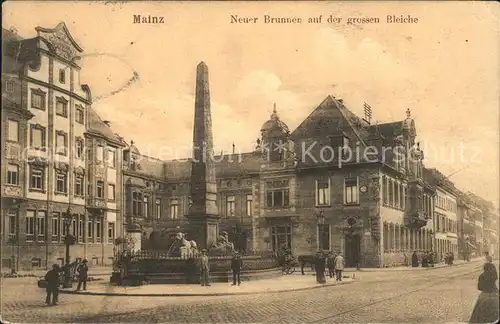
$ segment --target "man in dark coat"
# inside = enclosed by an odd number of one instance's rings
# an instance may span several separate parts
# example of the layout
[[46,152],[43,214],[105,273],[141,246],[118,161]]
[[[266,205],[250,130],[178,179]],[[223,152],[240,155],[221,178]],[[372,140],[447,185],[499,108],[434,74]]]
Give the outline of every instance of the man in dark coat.
[[[53,268],[47,272],[45,276],[45,280],[47,281],[46,294],[47,292],[45,304],[46,303],[48,305],[53,304],[51,305],[56,305],[58,301],[59,288],[60,284],[59,272],[60,270],[59,265],[55,264],[51,267]],[[52,298],[52,303],[51,300],[51,296]]]
[[336,255],[334,252],[330,252],[327,257],[327,266],[329,271],[329,277],[332,278],[335,274],[335,261]]
[[240,275],[242,267],[243,266],[241,258],[238,252],[236,252],[233,257],[231,263],[231,267],[233,274],[233,286],[237,284],[240,285],[241,283]]
[[83,289],[85,292],[86,288],[86,285],[88,277],[88,270],[87,261],[88,260],[84,259],[78,268],[78,285],[76,290],[79,291],[83,282]]
[[416,251],[414,251],[412,255],[412,267],[417,267],[419,266],[419,262],[418,257]]
[[317,283],[326,283],[325,274],[325,258],[322,251],[318,251],[316,255],[315,262],[315,267],[316,277]]

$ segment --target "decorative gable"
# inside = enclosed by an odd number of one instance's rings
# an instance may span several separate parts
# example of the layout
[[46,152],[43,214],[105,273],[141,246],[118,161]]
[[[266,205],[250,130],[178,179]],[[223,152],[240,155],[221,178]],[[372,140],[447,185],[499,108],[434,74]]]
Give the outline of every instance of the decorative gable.
[[79,53],[83,52],[83,50],[75,41],[69,32],[64,22],[60,22],[55,28],[51,29],[40,27],[36,27],[35,30],[37,31],[38,37],[41,37],[48,41],[57,55],[69,61],[72,61],[79,58]]
[[293,132],[291,137],[295,140],[317,137],[323,137],[329,135],[333,135],[339,132],[344,126],[346,122],[342,113],[337,108],[331,96],[329,96],[299,125]]

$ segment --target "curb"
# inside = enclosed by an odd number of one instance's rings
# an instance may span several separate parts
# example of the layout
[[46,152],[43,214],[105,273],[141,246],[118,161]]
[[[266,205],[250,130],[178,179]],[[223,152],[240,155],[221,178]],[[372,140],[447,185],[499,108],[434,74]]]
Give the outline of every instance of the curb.
[[161,293],[155,294],[151,293],[147,294],[131,293],[130,294],[124,293],[90,292],[79,292],[67,290],[60,290],[60,293],[65,294],[99,296],[134,297],[200,297],[204,296],[208,297],[223,296],[252,295],[266,293],[281,293],[302,291],[316,289],[320,288],[337,286],[349,284],[356,282],[354,281],[345,281],[338,283],[326,284],[300,288],[271,291],[240,292],[232,293],[195,293],[191,294],[187,293]]
[[[464,263],[453,264],[450,266],[446,265],[435,267],[422,268],[422,267],[413,268],[409,266],[409,267],[403,269],[399,269],[389,270],[392,268],[372,268],[356,270],[355,269],[348,271],[344,271],[347,272],[394,272],[415,271],[425,271],[441,269],[464,265],[471,264],[481,261],[482,260],[471,260],[470,262]],[[407,270],[410,269],[412,270]]]

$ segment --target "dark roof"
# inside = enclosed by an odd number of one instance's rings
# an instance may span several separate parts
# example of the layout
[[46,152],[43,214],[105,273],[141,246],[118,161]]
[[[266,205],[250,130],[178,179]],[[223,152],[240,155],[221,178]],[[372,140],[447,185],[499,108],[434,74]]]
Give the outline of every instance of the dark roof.
[[404,126],[403,121],[399,121],[395,122],[386,123],[371,125],[366,128],[369,133],[373,133],[377,132],[385,138],[390,139],[400,135],[402,135],[403,127]]
[[95,110],[91,107],[89,107],[87,116],[88,118],[88,127],[87,132],[94,135],[101,136],[110,141],[116,144],[123,145],[123,141],[115,134],[109,126],[104,123]]
[[2,28],[2,73],[14,73],[18,71],[22,66],[22,61],[18,60],[15,54],[17,48],[16,44],[20,41],[24,39],[20,37],[20,36],[13,32],[9,30]]
[[[216,172],[216,176],[219,178],[230,177],[245,176],[260,172],[261,156],[254,153],[244,153],[240,154],[224,154],[222,159],[220,155],[214,157],[214,160],[219,162],[215,162]],[[165,161],[165,167],[166,179],[171,181],[183,179],[190,179],[191,175],[191,166],[192,164],[191,159],[184,159],[180,160],[175,160]]]

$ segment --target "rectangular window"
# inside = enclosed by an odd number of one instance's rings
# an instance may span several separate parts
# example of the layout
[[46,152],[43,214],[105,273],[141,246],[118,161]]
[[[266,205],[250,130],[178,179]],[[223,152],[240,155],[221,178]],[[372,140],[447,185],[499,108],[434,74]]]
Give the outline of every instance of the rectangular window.
[[61,98],[57,98],[56,103],[56,115],[63,117],[67,117],[68,114],[67,109],[67,102],[65,99]]
[[113,184],[108,184],[108,200],[113,201],[115,200],[115,185]]
[[253,195],[251,194],[247,194],[246,197],[246,215],[248,216],[252,216],[253,214]]
[[288,207],[289,205],[289,190],[287,189],[281,189],[277,190],[268,190],[267,193],[267,207]]
[[76,158],[79,159],[83,159],[84,153],[84,145],[83,140],[79,139],[76,139],[75,143],[76,147]]
[[115,224],[113,222],[109,222],[108,225],[108,243],[114,243],[115,237]]
[[271,231],[272,235],[272,249],[275,251],[282,247],[283,246],[285,246],[291,249],[292,245],[292,233],[291,226],[273,226]]
[[32,90],[31,95],[31,106],[32,108],[44,110],[45,108],[45,95],[42,91]]
[[101,222],[98,218],[95,223],[96,229],[95,228],[96,232],[95,231],[96,242],[98,242],[98,244],[101,240],[101,233],[102,229],[101,226]]
[[78,242],[83,242],[84,238],[84,228],[85,230],[84,223],[84,215],[80,215],[78,222]]
[[45,189],[44,188],[44,171],[41,169],[36,168],[32,166],[30,168],[30,189],[41,190]]
[[160,219],[161,217],[161,199],[157,198],[155,201],[156,210],[155,215],[157,219]]
[[170,200],[170,215],[171,219],[177,219],[178,216],[179,202],[177,199],[174,199]]
[[316,184],[316,205],[330,205],[330,188],[329,181],[317,181]]
[[132,195],[132,213],[134,216],[138,216],[142,215],[142,194],[139,192],[133,192]]
[[104,198],[104,182],[102,181],[97,181],[96,187],[97,189],[97,197],[100,198]]
[[328,224],[318,224],[318,229],[319,245],[319,249],[328,251],[329,249],[330,251],[330,225]]
[[35,125],[31,125],[30,132],[31,130],[31,147],[37,149],[41,149],[45,147],[45,128],[41,126]]
[[87,223],[87,234],[89,239],[91,239],[93,236],[94,229],[93,222],[89,220]]
[[64,69],[60,69],[59,72],[59,82],[62,84],[66,83],[65,82],[65,71]]
[[67,155],[67,134],[66,134],[62,132],[56,132],[56,153],[62,155]]
[[7,184],[15,185],[19,185],[19,166],[14,164],[8,164],[7,167]]
[[389,206],[394,206],[394,181],[390,179],[389,178],[388,185],[388,192]]
[[26,241],[32,241],[34,240],[35,230],[35,211],[33,210],[27,210],[26,215],[25,225]]
[[97,162],[103,162],[104,160],[104,148],[101,146],[97,146],[97,152],[96,156]]
[[109,150],[108,148],[108,167],[115,168],[116,168],[116,152],[113,150]]
[[388,204],[388,191],[387,178],[388,177],[384,176],[382,178],[382,188],[383,204],[386,205]]
[[344,136],[343,138],[342,151],[342,156],[345,158],[349,156],[350,144],[350,140],[349,138]]
[[75,176],[75,196],[82,197],[84,196],[83,187],[84,189],[84,180],[82,176],[76,175]]
[[46,216],[46,212],[44,211],[38,211],[37,216],[36,224],[37,240],[39,242],[44,242],[45,240],[45,232]]
[[9,119],[8,122],[8,136],[7,140],[13,142],[19,142],[19,122],[15,120]]
[[60,240],[60,223],[61,225],[60,213],[56,212],[54,212],[52,218],[52,226],[51,230],[52,234],[52,242],[59,242]]
[[358,194],[358,188],[357,179],[346,179],[345,182],[345,204],[357,204],[359,203]]
[[148,216],[149,218],[149,196],[145,195],[143,197],[143,216],[147,218]]
[[230,196],[226,196],[226,216],[234,216],[236,211],[235,208],[235,196],[231,195]]
[[61,193],[66,194],[67,192],[67,175],[63,173],[56,173],[56,193]]
[[84,124],[84,111],[82,107],[78,105],[75,111],[75,120],[77,123]]
[[8,235],[10,239],[12,239],[16,238],[17,228],[17,223],[18,215],[17,211],[13,210],[9,210],[8,213],[8,219],[9,223],[8,226],[9,230]]
[[73,219],[72,217],[71,226],[71,233],[76,239],[78,232],[78,227],[77,229],[78,223],[76,217],[74,217]]
[[8,80],[7,80],[5,85],[6,91],[7,92],[14,92],[14,88],[15,84],[14,81]]

